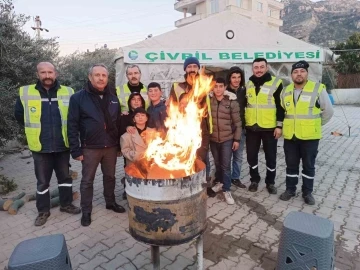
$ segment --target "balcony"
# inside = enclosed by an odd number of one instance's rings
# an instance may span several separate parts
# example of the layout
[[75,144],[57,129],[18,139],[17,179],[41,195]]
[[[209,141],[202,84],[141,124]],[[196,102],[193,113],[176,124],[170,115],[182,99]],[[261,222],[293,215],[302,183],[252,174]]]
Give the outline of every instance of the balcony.
[[196,14],[198,15],[194,15],[175,21],[175,27],[179,27],[178,28],[195,22],[200,20],[206,17],[206,15],[204,14]]
[[269,24],[273,26],[278,27],[283,26],[283,21],[281,19],[270,17],[268,17],[268,24]]
[[269,8],[273,9],[282,10],[284,9],[284,3],[276,1],[277,0],[269,0],[267,1],[268,3]]
[[232,5],[230,5],[226,7],[226,9],[234,13],[236,13],[251,19],[252,18],[252,14],[251,10],[250,10],[240,7]]
[[174,9],[177,11],[183,12],[184,9],[187,9],[187,13],[195,14],[196,12],[196,5],[202,2],[207,1],[205,0],[177,0],[174,5]]

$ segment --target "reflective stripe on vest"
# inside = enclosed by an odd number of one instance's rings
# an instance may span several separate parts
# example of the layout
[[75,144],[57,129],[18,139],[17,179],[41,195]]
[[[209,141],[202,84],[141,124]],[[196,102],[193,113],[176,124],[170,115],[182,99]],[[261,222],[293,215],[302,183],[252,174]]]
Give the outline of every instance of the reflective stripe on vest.
[[286,112],[283,124],[283,134],[285,139],[292,139],[294,136],[299,139],[304,140],[310,140],[319,139],[322,137],[321,116],[321,109],[316,107],[316,102],[321,92],[326,88],[322,83],[316,83],[312,81],[308,81],[304,87],[295,106],[294,97],[294,85],[293,83],[286,87],[281,94],[281,103]]
[[[123,85],[122,90],[119,85],[116,88],[116,93],[119,99],[122,113],[124,111],[129,111],[128,107],[128,103],[129,97],[131,94],[131,92],[129,88],[127,83]],[[145,102],[145,109],[147,109],[149,105],[148,95],[147,94],[147,90],[145,86],[144,85],[140,92],[141,96],[144,98]]]
[[[24,110],[24,118],[25,132],[29,148],[31,150],[36,152],[41,151],[42,147],[40,140],[41,128],[41,119],[42,103],[46,100],[41,98],[40,93],[35,87],[35,85],[28,85],[26,86],[20,87],[19,92],[20,99],[22,103]],[[64,141],[65,146],[69,147],[68,139],[67,134],[67,122],[69,101],[71,96],[74,92],[72,88],[64,86],[60,86],[57,92],[57,97],[50,100],[53,101],[57,100],[61,118],[62,126],[62,134]],[[50,101],[47,98],[46,101]]]
[[[213,130],[212,116],[211,113],[211,101],[209,96],[206,97],[207,110],[209,129],[209,133],[212,134]],[[185,90],[179,86],[179,83],[174,83],[173,86],[174,90],[177,100],[177,102],[179,102],[179,98],[182,93],[185,93]]]
[[255,86],[252,81],[247,82],[246,90],[247,104],[245,112],[245,122],[246,126],[252,126],[256,124],[263,128],[276,128],[276,109],[275,100],[273,96],[278,87],[282,83],[281,79],[274,77],[273,76],[271,81],[266,82],[262,85],[258,94],[256,94]]

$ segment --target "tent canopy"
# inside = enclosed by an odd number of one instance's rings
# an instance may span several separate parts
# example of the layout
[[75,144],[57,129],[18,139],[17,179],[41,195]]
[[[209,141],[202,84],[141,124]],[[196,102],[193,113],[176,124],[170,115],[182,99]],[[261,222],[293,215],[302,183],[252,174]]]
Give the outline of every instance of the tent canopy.
[[320,82],[322,73],[322,63],[325,59],[325,51],[320,47],[297,39],[265,25],[249,19],[237,13],[229,11],[224,11],[188,25],[149,39],[121,48],[116,58],[117,86],[126,83],[125,67],[130,64],[138,64],[142,71],[142,82],[146,84],[152,81],[158,81],[165,90],[165,95],[170,90],[172,82],[182,80],[184,72],[182,64],[187,57],[196,56],[202,65],[216,69],[227,69],[232,66],[237,65],[244,69],[247,79],[251,74],[251,62],[258,57],[265,57],[270,63],[270,72],[289,82],[292,63],[302,60],[310,61],[309,78]]

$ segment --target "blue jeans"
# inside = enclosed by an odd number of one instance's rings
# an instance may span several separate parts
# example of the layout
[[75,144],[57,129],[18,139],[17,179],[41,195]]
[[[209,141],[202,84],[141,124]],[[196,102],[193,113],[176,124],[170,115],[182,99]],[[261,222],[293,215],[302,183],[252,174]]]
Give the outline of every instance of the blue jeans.
[[243,154],[245,143],[245,133],[246,132],[242,131],[239,148],[235,151],[233,151],[232,166],[232,172],[231,179],[239,179],[240,181],[240,176],[242,164]]
[[223,183],[223,191],[230,191],[231,183],[231,162],[232,150],[233,140],[229,140],[222,143],[210,142],[210,146],[211,150],[214,160],[216,170],[215,177]]

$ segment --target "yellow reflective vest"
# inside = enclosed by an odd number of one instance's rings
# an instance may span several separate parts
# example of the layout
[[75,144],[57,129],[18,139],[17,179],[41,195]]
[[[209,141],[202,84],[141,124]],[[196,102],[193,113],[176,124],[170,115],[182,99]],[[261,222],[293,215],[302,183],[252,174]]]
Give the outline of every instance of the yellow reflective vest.
[[[210,98],[209,96],[206,96],[206,101],[208,113],[209,129],[209,133],[212,134],[213,128],[212,117],[211,113]],[[178,102],[179,100],[179,98],[182,93],[185,93],[185,91],[181,86],[180,88],[179,83],[174,83],[173,85],[174,91]]]
[[[122,113],[123,112],[126,111],[129,111],[128,104],[129,97],[131,94],[131,92],[129,88],[127,83],[125,83],[122,88],[121,90],[120,86],[118,86],[116,88],[116,93],[119,99]],[[147,90],[145,86],[144,85],[140,92],[141,96],[144,98],[145,102],[145,108],[147,109],[149,105],[148,95],[147,94]]]
[[304,140],[308,140],[321,139],[322,135],[321,118],[321,109],[316,107],[315,105],[321,92],[325,89],[325,85],[318,83],[309,80],[304,87],[295,105],[294,98],[294,84],[292,83],[283,90],[281,94],[281,104],[285,111],[286,112],[283,124],[283,135],[285,139],[292,139],[294,136],[299,139]]
[[275,92],[282,82],[282,80],[276,77],[272,77],[272,80],[267,82],[262,85],[258,94],[256,96],[256,91],[255,86],[252,81],[249,81],[246,86],[246,92],[247,104],[245,112],[245,126],[252,126],[256,124],[262,128],[275,128],[277,124],[276,121],[276,109],[275,100],[273,96]]
[[[41,128],[41,122],[42,102],[40,92],[35,88],[36,84],[20,87],[19,92],[20,99],[24,109],[24,116],[25,132],[29,148],[32,151],[38,152],[41,151],[42,147],[40,140]],[[67,123],[69,102],[71,95],[75,92],[72,88],[61,85],[57,92],[57,97],[58,105],[61,117],[62,127],[62,134],[66,148],[70,146],[69,145],[67,134]]]

